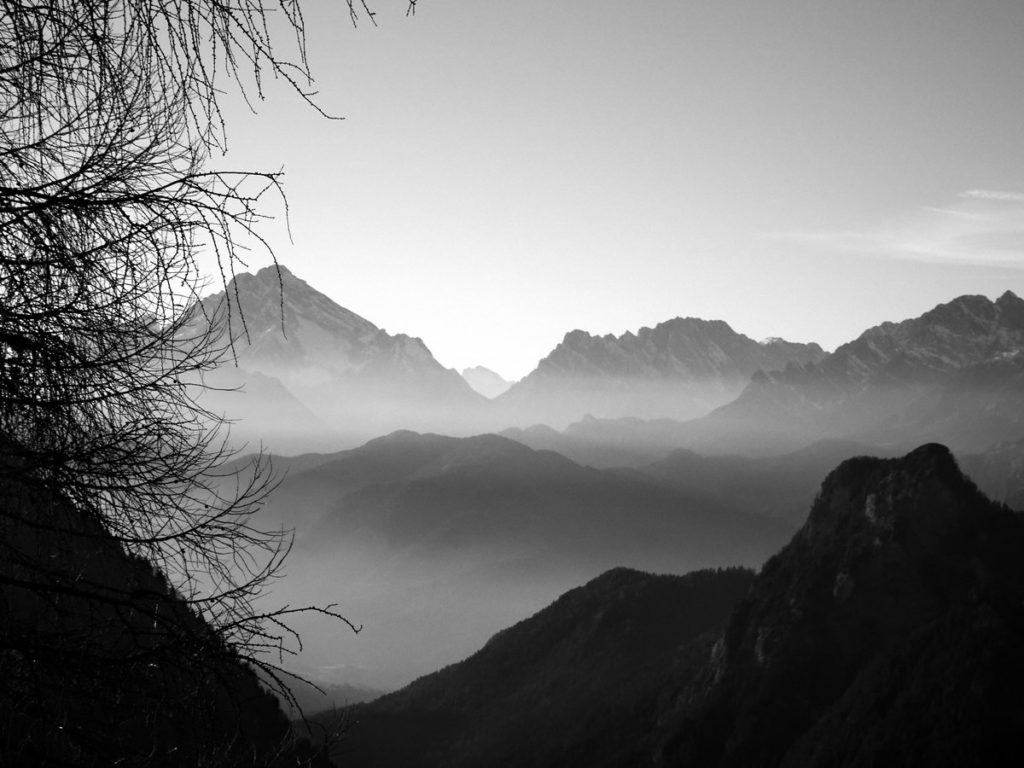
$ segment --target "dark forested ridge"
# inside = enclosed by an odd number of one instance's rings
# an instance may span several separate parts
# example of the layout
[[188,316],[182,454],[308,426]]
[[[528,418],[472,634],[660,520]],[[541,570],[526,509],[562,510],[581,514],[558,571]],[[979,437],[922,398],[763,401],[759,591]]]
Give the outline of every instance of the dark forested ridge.
[[403,690],[347,712],[352,727],[334,754],[339,764],[370,766],[452,766],[632,765],[637,757],[634,730],[644,729],[652,713],[650,695],[676,673],[686,674],[694,657],[704,653],[715,630],[720,629],[732,606],[748,591],[754,574],[745,568],[695,572],[685,576],[658,576],[619,568],[569,592],[541,612],[494,636],[480,651],[464,661],[420,679]]
[[[475,655],[376,702],[352,710],[353,729],[341,752],[368,765],[558,765],[657,766],[1010,765],[1024,760],[1024,709],[1019,696],[1024,680],[1024,517],[983,497],[942,445],[926,445],[899,459],[851,458],[828,477],[804,527],[752,582],[747,572],[731,571],[666,578],[615,570],[562,598],[537,615],[500,634]],[[736,603],[727,622],[723,610]]]
[[791,543],[765,566],[752,591],[735,612],[700,681],[675,693],[679,704],[661,749],[680,765],[988,765],[1016,763],[1021,757],[1023,712],[1018,693],[1024,677],[1021,599],[1024,595],[1024,519],[981,495],[943,446],[927,445],[898,460],[855,459],[845,463],[828,478],[807,522]]
[[144,559],[127,555],[111,535],[62,499],[20,475],[6,458],[0,467],[0,702],[0,766],[68,765],[75,766],[183,766],[322,765],[311,750],[292,739],[288,722],[274,697],[264,690],[256,676],[193,610],[174,593],[163,576]]

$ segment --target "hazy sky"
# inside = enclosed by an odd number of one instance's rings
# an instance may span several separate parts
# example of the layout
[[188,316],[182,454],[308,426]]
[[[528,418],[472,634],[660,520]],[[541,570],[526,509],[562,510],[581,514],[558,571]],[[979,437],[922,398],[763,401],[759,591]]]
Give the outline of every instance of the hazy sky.
[[[283,89],[273,88],[255,119],[229,103],[230,164],[285,170],[294,244],[277,221],[264,228],[283,264],[343,305],[390,331],[420,336],[445,366],[487,365],[510,379],[523,376],[572,328],[617,334],[681,315],[723,319],[753,338],[776,336],[833,347],[879,321],[912,316],[962,293],[1024,293],[1024,3],[1019,0],[645,0],[420,0],[416,17],[404,17],[405,0],[377,0],[379,27],[350,28],[342,0],[307,0],[308,45],[323,108],[347,119],[327,122]],[[269,261],[254,253],[253,268]]]

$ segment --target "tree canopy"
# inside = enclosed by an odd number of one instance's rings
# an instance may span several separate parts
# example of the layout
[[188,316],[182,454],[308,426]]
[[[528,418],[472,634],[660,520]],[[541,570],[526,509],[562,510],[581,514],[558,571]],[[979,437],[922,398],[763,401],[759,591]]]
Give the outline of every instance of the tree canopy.
[[[318,109],[305,51],[303,14],[298,0],[218,2],[214,0],[0,0],[0,482],[75,511],[73,525],[65,513],[37,520],[39,507],[6,499],[0,506],[0,518],[47,528],[65,539],[110,539],[129,557],[144,558],[166,578],[173,592],[209,625],[224,652],[262,667],[275,679],[276,664],[264,653],[288,648],[287,608],[268,612],[256,604],[263,587],[278,573],[288,546],[287,535],[252,525],[252,513],[273,482],[261,455],[240,471],[221,469],[230,455],[223,419],[200,405],[203,374],[222,360],[243,328],[225,327],[233,313],[196,322],[197,298],[204,283],[197,256],[212,251],[225,287],[251,245],[260,246],[261,202],[282,190],[279,172],[224,172],[212,166],[224,146],[227,128],[217,101],[224,88],[239,88],[251,104],[260,101],[266,78],[284,79],[311,108]],[[12,565],[33,558],[17,536],[0,541],[0,585],[5,591],[59,592],[52,573],[37,567],[32,578],[13,577]],[[7,651],[31,651],[32,638],[0,634]],[[347,0],[352,22],[374,17],[363,0]],[[105,596],[140,610],[126,595]],[[59,587],[96,594],[79,582]],[[176,643],[179,635],[167,633],[161,642]]]

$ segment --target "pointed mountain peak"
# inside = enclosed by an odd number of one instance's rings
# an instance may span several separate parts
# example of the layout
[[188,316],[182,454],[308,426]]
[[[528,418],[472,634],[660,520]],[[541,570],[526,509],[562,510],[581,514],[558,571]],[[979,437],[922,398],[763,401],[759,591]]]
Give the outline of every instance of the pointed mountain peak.
[[230,301],[232,312],[236,312],[235,301],[240,302],[250,339],[268,333],[276,338],[281,337],[282,313],[287,335],[302,334],[302,328],[314,326],[331,335],[342,335],[367,342],[381,332],[376,325],[341,305],[297,276],[283,264],[266,266],[253,273],[238,273],[228,286],[226,294],[222,291],[204,299],[204,304],[211,308],[216,307],[225,301],[225,296]]

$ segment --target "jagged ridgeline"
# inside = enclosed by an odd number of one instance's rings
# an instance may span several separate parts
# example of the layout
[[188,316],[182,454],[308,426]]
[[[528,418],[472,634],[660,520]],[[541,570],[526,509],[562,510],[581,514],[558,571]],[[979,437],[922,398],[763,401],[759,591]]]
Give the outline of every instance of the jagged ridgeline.
[[83,515],[58,494],[20,473],[6,454],[0,461],[0,677],[0,766],[68,765],[73,766],[184,766],[323,765],[310,749],[291,738],[290,727],[275,698],[264,689],[257,678],[168,585],[167,581],[145,559],[129,556],[98,522]]
[[964,766],[1020,765],[1024,754],[1024,517],[986,499],[961,472],[947,448],[930,443],[899,459],[854,458],[843,463],[826,479],[805,525],[756,577],[743,570],[707,571],[680,577],[659,577],[619,569],[570,592],[543,611],[497,635],[476,654],[373,703],[351,709],[352,731],[338,754],[373,766],[784,766],[891,765]]
[[[618,336],[571,331],[520,381],[510,384],[485,368],[468,369],[461,375],[438,362],[420,338],[387,332],[332,300],[283,267],[238,275],[224,291],[202,301],[204,317],[225,316],[237,357],[209,376],[202,404],[233,419],[235,443],[265,444],[278,455],[350,448],[398,429],[462,436],[498,431],[535,448],[550,448],[580,462],[600,466],[638,466],[661,459],[672,449],[687,448],[704,454],[781,455],[820,441],[849,441],[903,452],[930,440],[948,445],[959,454],[984,452],[999,442],[1019,440],[1024,426],[1024,302],[1009,290],[993,301],[983,296],[960,296],[917,317],[874,326],[829,354],[816,344],[772,339],[756,342],[719,320],[680,317]],[[225,296],[237,302],[228,314]]]
[[462,375],[438,362],[421,339],[389,332],[343,307],[282,266],[237,275],[224,291],[202,300],[201,319],[221,318],[233,340],[235,358],[207,381],[218,389],[242,388],[244,395],[208,392],[203,403],[236,419],[237,438],[267,443],[279,454],[349,447],[400,428],[463,435],[542,423],[561,428],[585,415],[696,418],[737,397],[755,372],[820,361],[826,354],[817,344],[798,344],[775,338],[758,342],[736,332],[724,321],[681,317],[619,336],[595,336],[579,330],[570,332],[523,380],[511,385],[486,368],[469,369]]

